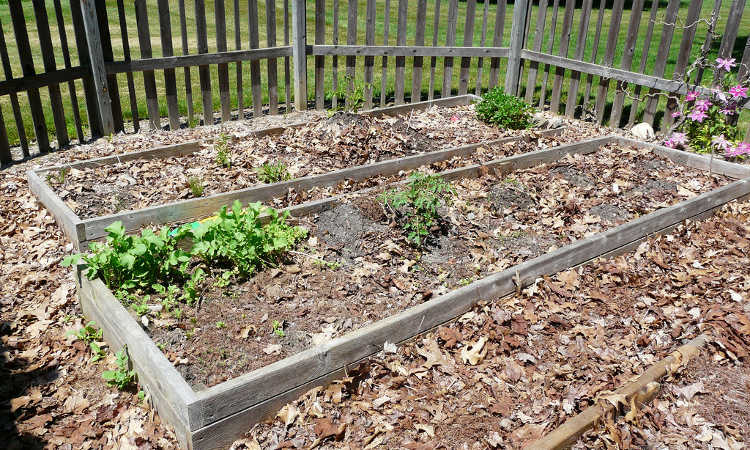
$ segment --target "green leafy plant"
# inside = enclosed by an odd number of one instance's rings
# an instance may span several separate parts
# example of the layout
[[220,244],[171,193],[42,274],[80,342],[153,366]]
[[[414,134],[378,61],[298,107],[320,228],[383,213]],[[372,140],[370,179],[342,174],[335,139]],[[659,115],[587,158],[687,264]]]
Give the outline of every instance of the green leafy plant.
[[90,360],[90,362],[94,363],[106,357],[106,352],[96,342],[90,342],[89,346],[92,352],[92,356]]
[[476,112],[479,119],[488,123],[494,124],[506,129],[525,129],[530,127],[531,123],[533,108],[529,105],[519,98],[512,95],[506,94],[502,88],[496,87],[483,95],[482,99],[475,107]]
[[48,172],[46,176],[47,183],[50,184],[56,183],[57,184],[64,184],[70,169],[68,168],[60,168],[56,173]]
[[217,329],[221,329],[226,328],[226,323],[222,321],[217,321],[216,323],[216,327]]
[[[338,100],[334,111],[340,111],[357,112],[364,106],[365,100],[365,90],[372,90],[372,84],[365,84],[355,79],[347,73],[339,83],[337,89],[329,92],[326,96],[327,100],[331,101],[334,97]],[[349,85],[353,85],[353,89],[349,91]]]
[[229,148],[229,137],[226,133],[221,133],[218,139],[214,142],[214,147],[216,150],[216,163],[226,168],[231,168],[231,156]]
[[283,329],[283,323],[276,320],[274,320],[272,324],[273,333],[282,338],[285,337],[285,333]]
[[135,382],[136,374],[134,370],[129,370],[129,358],[126,353],[125,348],[123,348],[115,354],[116,358],[117,369],[104,371],[101,377],[108,382],[106,383],[111,386],[116,387],[120,390],[124,390],[126,389]]
[[260,168],[256,169],[258,180],[268,184],[289,180],[291,176],[288,172],[287,167],[283,162],[279,162],[277,163],[264,163]]
[[407,238],[411,243],[418,247],[422,246],[429,235],[432,227],[438,223],[439,217],[438,209],[449,200],[450,196],[454,192],[451,186],[439,176],[415,172],[410,175],[407,189],[403,191],[392,190],[384,193],[380,196],[381,200],[391,212],[402,224],[402,228],[408,233]]
[[85,326],[77,331],[71,331],[67,334],[75,336],[78,339],[83,341],[87,343],[93,343],[91,342],[101,341],[103,335],[101,329],[97,329],[94,321],[89,321]]
[[189,177],[188,180],[188,185],[190,189],[193,196],[196,197],[201,197],[204,191],[204,187],[202,182],[200,178],[196,177]]

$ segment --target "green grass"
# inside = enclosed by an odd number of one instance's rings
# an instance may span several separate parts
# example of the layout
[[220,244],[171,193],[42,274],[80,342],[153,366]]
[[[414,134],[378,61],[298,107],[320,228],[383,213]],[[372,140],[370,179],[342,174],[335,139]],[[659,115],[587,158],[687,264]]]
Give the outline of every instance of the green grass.
[[[0,18],[5,34],[14,77],[22,75],[7,4],[0,4]],[[115,60],[123,60],[123,48],[115,0],[106,1]],[[22,2],[28,25],[35,68],[40,73],[43,69],[42,59],[31,2]],[[140,54],[133,2],[125,1],[128,40],[132,59],[138,59]],[[156,1],[148,0],[149,29],[154,58],[162,55]],[[652,73],[659,41],[666,2],[662,2],[660,8],[646,65],[646,73]],[[53,3],[48,0],[47,5],[57,67],[64,67]],[[0,102],[10,141],[17,145],[18,137],[8,96],[2,96]],[[73,66],[78,65],[78,60],[68,1],[63,0],[63,13]],[[651,4],[646,2],[635,50],[633,69],[638,70]],[[197,53],[193,0],[186,0],[189,53]],[[739,60],[750,29],[750,12],[746,12],[741,22],[733,56]],[[132,119],[126,75],[117,76],[124,119]],[[408,9],[406,45],[413,45],[416,32],[416,1],[410,1]],[[175,6],[171,14],[172,40],[175,54],[182,54],[179,15]],[[134,76],[139,118],[147,116],[142,74],[137,72]],[[249,43],[247,1],[240,1],[240,27],[242,48],[247,48]],[[234,51],[234,2],[225,0],[227,16],[227,48]],[[619,67],[631,12],[624,11],[615,57],[615,66]],[[180,114],[185,116],[187,111],[184,70],[178,67],[176,73]],[[377,1],[375,45],[384,45],[384,1]],[[75,131],[67,82],[61,86],[69,136],[74,137]],[[213,1],[206,0],[206,9],[210,52],[216,50]],[[365,40],[366,0],[358,0],[357,42],[362,45]],[[671,46],[665,75],[672,77],[682,34],[678,28]],[[391,0],[388,45],[396,45],[398,0]],[[197,68],[191,68],[193,106],[199,118],[202,110]],[[338,42],[345,45],[347,32],[347,3],[340,0]],[[442,0],[438,30],[438,45],[446,45],[447,1]],[[589,62],[593,51],[593,38],[599,3],[594,1],[595,8],[591,15],[585,58]],[[25,93],[19,93],[24,126],[27,136],[33,136],[33,127]],[[277,45],[284,45],[283,0],[276,0]],[[432,45],[435,0],[428,0],[425,45]],[[44,87],[41,92],[50,139],[55,139],[48,90]],[[161,114],[167,114],[163,71],[156,71],[156,81]],[[333,0],[326,0],[326,44],[333,42]],[[463,45],[466,2],[459,2],[456,45]],[[602,63],[611,11],[606,9],[596,63]],[[243,63],[243,94],[245,107],[251,107],[251,97],[249,64]],[[481,45],[483,3],[478,3],[474,27],[473,46]],[[267,47],[265,1],[258,4],[260,23],[260,47]],[[376,104],[380,96],[382,58],[376,57],[374,65],[374,96]],[[491,47],[497,5],[489,3],[486,45]],[[502,46],[508,46],[514,5],[508,5],[505,16]],[[233,109],[237,106],[236,71],[235,64],[229,64],[231,102]],[[698,55],[707,30],[706,23],[700,22],[692,51],[692,57]],[[282,105],[285,99],[283,57],[275,61],[278,66],[279,101]],[[578,8],[574,15],[569,56],[574,55],[581,12]],[[308,42],[313,43],[315,34],[314,19],[314,1],[308,3]],[[389,98],[393,93],[395,60],[389,57],[386,78]],[[423,58],[422,96],[426,97],[429,84],[430,58]],[[216,65],[211,70],[214,111],[220,108]],[[86,128],[86,112],[82,84],[79,79],[75,84],[82,119]],[[408,99],[411,91],[413,58],[406,58],[405,94]],[[314,97],[314,60],[308,57],[308,98]],[[560,8],[552,52],[558,54],[564,9]],[[333,91],[331,57],[326,57],[325,91]],[[723,2],[717,30],[723,33],[731,2]],[[478,72],[478,59],[471,60],[469,90],[473,92]],[[267,61],[261,61],[261,81],[265,103],[267,99]],[[550,39],[551,7],[547,15],[547,22],[542,51],[548,51]],[[437,58],[435,90],[442,88],[443,61]],[[531,18],[528,48],[532,46],[538,5],[534,5]],[[454,61],[452,88],[457,92],[460,58]],[[482,79],[483,90],[487,88],[490,62],[485,58]],[[364,57],[357,59],[356,77],[361,80],[363,75]],[[343,80],[345,69],[345,57],[338,57],[339,80]],[[679,24],[683,24],[689,1],[681,3]],[[712,2],[704,2],[701,18],[710,16]],[[746,127],[750,124],[750,114],[745,110],[740,125]],[[614,97],[614,83],[611,83],[607,98],[610,104]],[[505,64],[501,61],[499,75],[501,84],[505,74]],[[566,101],[567,80],[563,85],[562,104]],[[712,57],[716,54],[719,43],[717,39],[712,47]],[[537,81],[536,94],[538,99],[542,76]],[[709,70],[703,80],[710,80],[712,76]],[[625,117],[631,101],[626,100]],[[551,90],[552,70],[548,86]],[[594,86],[598,85],[598,78],[594,78]],[[521,77],[525,85],[525,72]]]

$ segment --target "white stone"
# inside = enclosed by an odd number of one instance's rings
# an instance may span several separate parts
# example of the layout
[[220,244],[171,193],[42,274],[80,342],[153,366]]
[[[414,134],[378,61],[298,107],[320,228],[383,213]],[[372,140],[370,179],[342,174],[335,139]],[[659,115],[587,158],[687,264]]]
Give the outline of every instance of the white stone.
[[636,125],[632,127],[631,132],[637,139],[644,140],[649,140],[655,138],[655,133],[651,125],[647,123],[643,122]]

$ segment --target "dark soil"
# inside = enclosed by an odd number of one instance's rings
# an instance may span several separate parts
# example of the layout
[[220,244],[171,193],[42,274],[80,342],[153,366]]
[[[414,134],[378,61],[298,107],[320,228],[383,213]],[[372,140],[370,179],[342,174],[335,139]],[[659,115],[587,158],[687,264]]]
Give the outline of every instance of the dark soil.
[[630,214],[625,210],[619,207],[609,204],[601,204],[591,208],[589,212],[591,215],[600,217],[603,220],[610,223],[617,224],[621,222],[626,221]]
[[585,175],[581,174],[581,171],[569,165],[558,165],[550,169],[550,173],[560,176],[573,186],[581,188],[589,188],[595,185],[596,183],[593,179]]
[[527,209],[536,203],[535,201],[530,195],[524,191],[523,187],[512,183],[503,183],[492,188],[489,193],[489,198],[493,205],[497,211],[502,211],[507,208],[514,208]]

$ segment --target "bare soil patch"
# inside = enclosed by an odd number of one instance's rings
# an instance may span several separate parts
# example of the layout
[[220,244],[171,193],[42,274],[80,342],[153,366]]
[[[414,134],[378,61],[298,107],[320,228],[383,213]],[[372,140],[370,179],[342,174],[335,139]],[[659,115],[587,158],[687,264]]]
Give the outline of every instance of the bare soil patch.
[[[149,332],[195,387],[209,386],[292,355],[315,344],[344,334],[446,292],[617,224],[717,187],[729,180],[671,164],[652,176],[680,185],[681,191],[659,196],[643,193],[637,181],[645,177],[636,164],[637,160],[655,157],[647,151],[609,146],[593,154],[571,156],[556,164],[518,171],[503,179],[489,174],[477,179],[460,180],[453,183],[456,193],[452,203],[441,210],[446,226],[421,250],[410,246],[400,228],[388,220],[376,198],[377,191],[365,196],[354,195],[349,202],[302,222],[310,229],[310,239],[288,258],[285,265],[263,271],[252,278],[226,288],[207,287],[197,308],[185,307],[183,320],[155,318]],[[569,185],[566,179],[553,171],[558,166],[596,181],[586,188]],[[588,213],[592,208],[604,204],[618,205],[622,220],[608,221]],[[184,329],[186,339],[176,341],[170,329]],[[509,199],[503,203],[498,210],[498,199]]]

